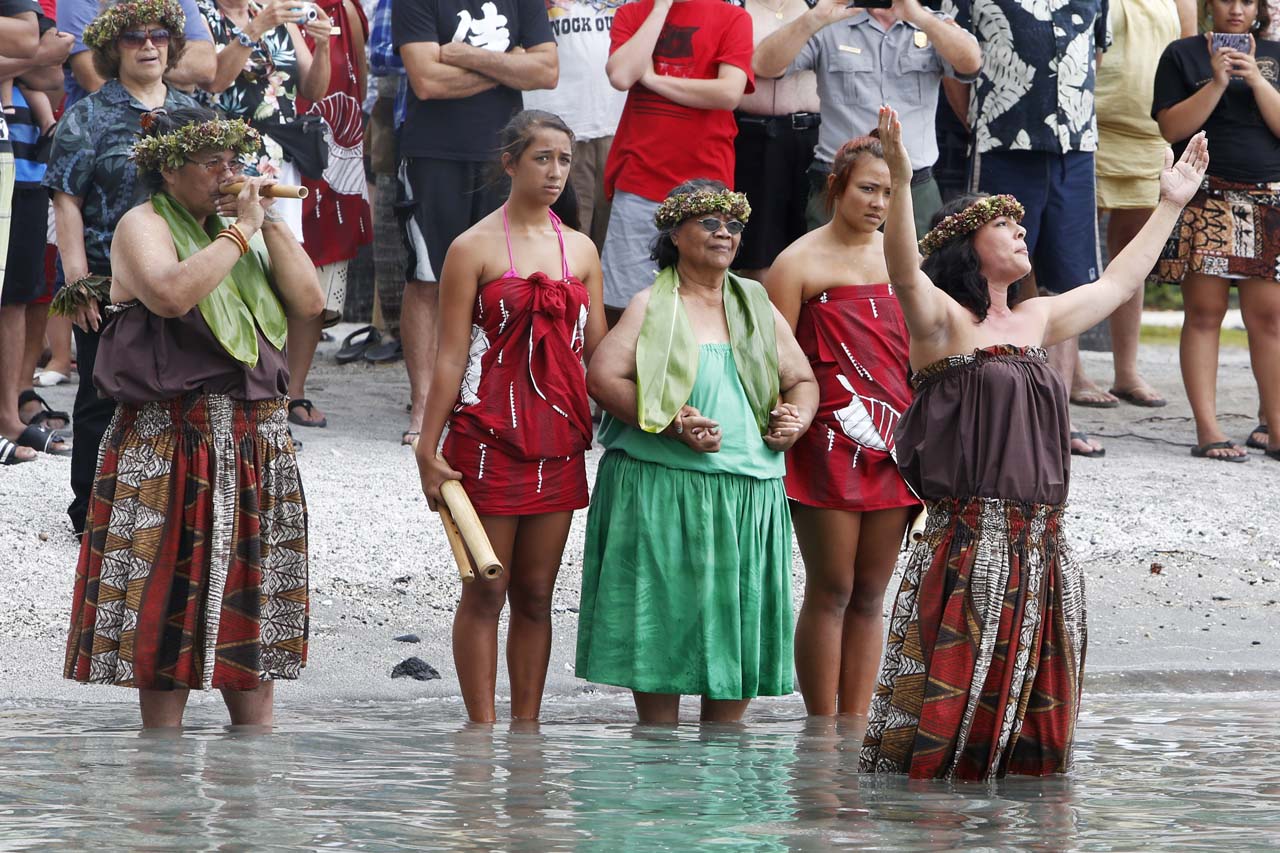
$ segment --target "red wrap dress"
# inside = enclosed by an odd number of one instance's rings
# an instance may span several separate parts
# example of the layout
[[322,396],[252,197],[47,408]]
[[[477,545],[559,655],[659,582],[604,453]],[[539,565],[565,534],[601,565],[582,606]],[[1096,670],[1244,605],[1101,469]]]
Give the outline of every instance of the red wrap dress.
[[476,298],[468,363],[442,451],[449,464],[464,475],[462,483],[479,515],[528,515],[579,509],[588,505],[585,459],[593,434],[582,356],[589,299],[587,288],[569,271],[559,219],[549,211],[561,248],[563,278],[556,280],[539,271],[525,278],[516,271],[504,207],[503,213],[510,267],[502,277],[481,286]]
[[898,301],[890,284],[832,287],[801,305],[795,338],[809,360],[820,388],[820,402],[812,425],[787,454],[786,492],[790,499],[808,506],[859,512],[875,511],[912,505],[918,503],[898,471],[894,434],[899,418],[913,399],[909,382],[908,335]]

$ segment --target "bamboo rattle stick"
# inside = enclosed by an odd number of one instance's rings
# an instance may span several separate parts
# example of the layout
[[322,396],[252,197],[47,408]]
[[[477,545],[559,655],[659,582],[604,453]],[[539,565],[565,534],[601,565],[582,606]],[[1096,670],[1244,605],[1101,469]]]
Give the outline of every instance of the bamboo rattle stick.
[[919,541],[924,538],[924,533],[928,520],[928,512],[922,505],[910,527],[908,534],[908,541],[913,543]]
[[461,484],[455,480],[446,480],[441,487],[441,497],[455,521],[462,539],[484,578],[490,580],[497,578],[503,573],[503,567],[495,553],[476,512]]
[[444,529],[447,538],[460,574],[461,580],[465,583],[473,582],[475,577],[470,558],[455,521],[447,506],[442,503],[438,508]]
[[[260,195],[264,197],[273,198],[302,199],[307,198],[309,194],[309,188],[301,186],[277,184],[260,189]],[[238,194],[244,188],[244,182],[239,181],[225,185],[222,189],[223,194]]]
[[[460,483],[450,479],[441,486],[441,500],[438,509],[464,583],[475,578],[467,558],[468,552],[472,555],[484,578],[490,581],[502,575],[503,567],[496,555],[474,508]],[[412,443],[413,450],[417,451],[419,439],[415,438]],[[454,534],[459,538],[460,543],[455,541]]]

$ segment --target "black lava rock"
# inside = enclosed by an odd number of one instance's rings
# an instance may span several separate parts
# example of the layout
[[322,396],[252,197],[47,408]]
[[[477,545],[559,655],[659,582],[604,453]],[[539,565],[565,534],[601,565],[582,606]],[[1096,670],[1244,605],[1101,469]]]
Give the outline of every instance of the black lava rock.
[[421,681],[435,680],[441,677],[437,670],[417,657],[410,657],[395,666],[392,671],[391,678],[409,677]]
[[421,638],[415,634],[405,634],[394,638],[395,641],[399,642],[416,644],[421,642]]

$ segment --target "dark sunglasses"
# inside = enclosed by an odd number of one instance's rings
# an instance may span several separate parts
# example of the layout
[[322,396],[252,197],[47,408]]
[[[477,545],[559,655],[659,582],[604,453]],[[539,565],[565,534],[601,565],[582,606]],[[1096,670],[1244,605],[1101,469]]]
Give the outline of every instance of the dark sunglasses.
[[723,221],[718,218],[712,217],[708,217],[698,220],[698,222],[704,230],[710,233],[715,233],[722,227],[726,229],[731,236],[740,234],[746,226],[741,222],[737,220],[733,220]]
[[118,36],[119,43],[126,48],[137,49],[142,48],[149,39],[156,48],[165,46],[170,42],[171,35],[169,29],[159,28],[161,29],[125,31]]

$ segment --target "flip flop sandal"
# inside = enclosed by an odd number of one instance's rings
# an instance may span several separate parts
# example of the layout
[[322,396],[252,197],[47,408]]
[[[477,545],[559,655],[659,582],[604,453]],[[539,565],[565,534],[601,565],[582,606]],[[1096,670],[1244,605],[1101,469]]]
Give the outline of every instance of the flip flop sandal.
[[57,442],[65,442],[66,436],[62,433],[37,424],[28,425],[16,441],[18,445],[30,448],[50,455],[61,456],[71,456],[73,451],[69,448],[49,450],[49,446]]
[[7,466],[20,464],[27,462],[33,461],[33,458],[20,458],[17,454],[18,445],[4,437],[0,435],[0,466]]
[[33,378],[34,385],[41,387],[50,387],[67,383],[71,380],[69,376],[57,371],[42,370],[35,374]]
[[413,445],[418,439],[420,435],[420,431],[405,430],[402,434],[401,445],[413,447]]
[[[1104,400],[1094,400],[1086,399],[1082,397],[1078,398],[1074,396],[1070,398],[1070,404],[1083,407],[1094,408],[1117,408],[1119,405],[1119,400],[1110,401]],[[1085,392],[1089,394],[1095,392]]]
[[403,356],[402,346],[400,340],[391,340],[369,348],[363,355],[365,361],[371,363],[387,363],[400,360]]
[[305,427],[323,428],[327,426],[327,418],[323,417],[318,421],[305,419],[295,414],[295,409],[304,408],[309,417],[314,413],[314,407],[311,401],[305,398],[295,398],[288,403],[288,423]]
[[[1086,458],[1100,458],[1106,455],[1106,448],[1099,448],[1095,450],[1083,451],[1072,448],[1070,451],[1071,455],[1080,456]],[[1088,434],[1082,431],[1072,431],[1070,434],[1070,440],[1078,440],[1086,444],[1090,441]]]
[[1191,448],[1190,452],[1193,457],[1227,462],[1242,463],[1248,461],[1248,455],[1210,455],[1210,451],[1220,449],[1239,449],[1239,445],[1230,440],[1216,441],[1197,446]]
[[65,422],[63,427],[49,427],[53,429],[64,429],[71,424],[71,415],[66,412],[52,409],[46,401],[36,392],[32,389],[28,389],[21,392],[18,397],[18,405],[19,409],[32,402],[40,403],[41,409],[26,422],[30,425],[41,425],[48,426],[47,421],[55,419]]
[[375,327],[368,325],[356,330],[344,338],[335,356],[335,360],[340,364],[347,364],[359,360],[368,348],[381,342],[381,335]]
[[1108,392],[1123,401],[1135,406],[1142,407],[1156,408],[1166,406],[1168,402],[1166,399],[1159,397],[1140,397],[1133,391],[1121,391],[1113,388]]
[[1267,450],[1267,443],[1264,441],[1259,441],[1253,438],[1254,433],[1260,433],[1264,435],[1269,435],[1269,429],[1267,424],[1260,423],[1252,429],[1245,443],[1246,447],[1254,449]]

